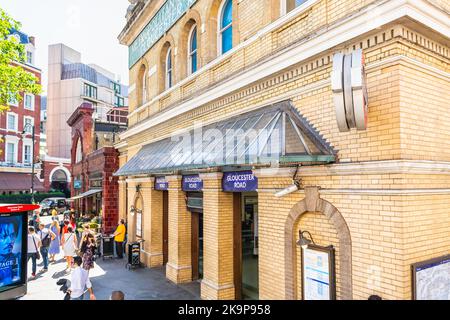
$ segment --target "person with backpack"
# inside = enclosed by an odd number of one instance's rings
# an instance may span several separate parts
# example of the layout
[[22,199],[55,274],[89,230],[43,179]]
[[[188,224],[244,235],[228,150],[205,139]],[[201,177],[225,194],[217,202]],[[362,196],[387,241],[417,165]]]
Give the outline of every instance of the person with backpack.
[[56,236],[52,231],[45,227],[44,223],[40,223],[39,226],[39,230],[38,234],[41,244],[40,251],[43,261],[44,266],[42,271],[44,272],[48,271],[49,260],[48,258],[50,245],[52,240],[56,238]]
[[40,240],[38,236],[35,232],[35,228],[33,226],[29,226],[28,228],[27,251],[27,261],[32,260],[32,278],[35,278],[36,276],[37,262],[40,258],[39,249],[41,245]]

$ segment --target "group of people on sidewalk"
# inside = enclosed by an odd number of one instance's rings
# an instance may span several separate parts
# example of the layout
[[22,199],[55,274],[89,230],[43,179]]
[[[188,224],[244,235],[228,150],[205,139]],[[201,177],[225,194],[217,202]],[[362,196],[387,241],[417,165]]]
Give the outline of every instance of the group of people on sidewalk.
[[[78,241],[76,233],[76,224],[74,219],[64,219],[62,226],[59,223],[57,213],[52,212],[52,221],[48,229],[43,222],[39,222],[39,214],[35,214],[30,221],[28,229],[28,262],[31,258],[32,264],[32,278],[36,278],[37,266],[37,260],[43,259],[43,268],[41,272],[46,272],[50,263],[55,263],[55,256],[63,252],[66,263],[66,273],[72,272],[71,278],[71,286],[68,291],[72,300],[83,300],[86,287],[89,292],[91,301],[95,299],[91,283],[89,279],[89,271],[94,267],[95,258],[97,247],[94,232],[91,231],[89,223],[84,223],[80,241]],[[126,231],[124,220],[121,221],[114,234],[118,259],[123,259],[123,243],[125,239]]]

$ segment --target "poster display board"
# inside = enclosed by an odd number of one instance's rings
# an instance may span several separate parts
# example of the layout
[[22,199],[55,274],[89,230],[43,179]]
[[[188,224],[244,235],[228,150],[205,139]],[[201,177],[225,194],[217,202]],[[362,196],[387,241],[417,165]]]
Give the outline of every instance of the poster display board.
[[413,300],[450,300],[450,255],[444,256],[417,263],[416,263],[411,266],[412,272],[412,296]]
[[142,210],[136,210],[136,236],[138,237],[142,237]]
[[4,205],[0,204],[0,300],[14,299],[26,294],[27,272],[27,222],[29,213],[39,208],[37,205]]
[[313,245],[309,245],[307,249],[302,249],[302,286],[303,300],[336,300],[335,270],[335,250],[332,246],[328,247],[324,247]]

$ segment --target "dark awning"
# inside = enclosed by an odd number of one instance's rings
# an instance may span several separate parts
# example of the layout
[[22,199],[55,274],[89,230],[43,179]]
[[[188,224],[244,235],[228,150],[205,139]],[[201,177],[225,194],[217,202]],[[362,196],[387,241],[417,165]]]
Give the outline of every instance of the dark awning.
[[93,194],[101,193],[102,191],[102,189],[92,189],[84,193],[73,197],[68,200],[76,200],[84,198],[91,196],[95,195]]
[[308,163],[327,163],[335,161],[335,151],[293,106],[287,101],[243,114],[229,119],[202,127],[155,142],[145,146],[117,172],[115,176],[127,176],[147,174],[165,174],[177,171],[199,170],[214,167],[237,166],[251,166],[267,164]]
[[[0,172],[0,191],[10,191],[14,192],[23,191],[31,191],[31,174],[24,173],[6,172]],[[46,191],[43,185],[38,178],[34,175],[34,191],[41,192]]]

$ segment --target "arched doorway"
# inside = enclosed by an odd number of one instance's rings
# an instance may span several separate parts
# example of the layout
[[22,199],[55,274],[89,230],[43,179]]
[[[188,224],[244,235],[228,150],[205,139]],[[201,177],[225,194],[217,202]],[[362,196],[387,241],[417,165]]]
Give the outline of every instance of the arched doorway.
[[51,174],[50,177],[50,183],[51,181],[50,187],[53,191],[62,192],[67,196],[65,197],[70,197],[69,182],[70,179],[67,171],[61,168],[55,168]]
[[311,221],[314,219],[319,224],[325,225],[325,229],[332,235],[327,237],[330,242],[335,242],[338,247],[336,258],[339,264],[339,270],[336,275],[338,279],[340,288],[339,293],[337,298],[341,300],[352,300],[352,278],[351,239],[349,229],[343,217],[336,207],[327,201],[320,198],[318,187],[305,187],[305,199],[297,203],[291,210],[285,225],[285,285],[286,291],[285,298],[288,300],[295,300],[300,298],[299,293],[299,281],[298,277],[299,255],[299,250],[297,245],[298,235],[298,230],[306,225],[312,226]]

